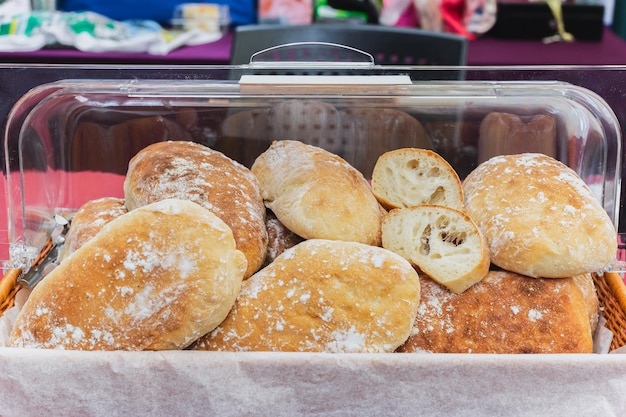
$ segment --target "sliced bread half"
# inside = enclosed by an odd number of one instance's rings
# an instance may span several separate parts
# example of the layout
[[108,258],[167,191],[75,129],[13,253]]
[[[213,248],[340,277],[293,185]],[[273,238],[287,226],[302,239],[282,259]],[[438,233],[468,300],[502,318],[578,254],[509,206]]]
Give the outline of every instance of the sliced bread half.
[[457,209],[462,210],[463,206],[463,198],[461,182],[456,172],[446,160],[434,151],[418,148],[401,148],[382,154],[378,159],[372,173],[372,191],[382,205],[387,209],[402,208],[425,204],[433,204],[447,206]]
[[411,207],[391,210],[384,218],[382,224],[382,246],[402,256],[433,279],[456,293],[460,293],[479,281],[489,272],[490,258],[486,241],[473,221],[463,212],[446,206],[430,205],[420,205]]

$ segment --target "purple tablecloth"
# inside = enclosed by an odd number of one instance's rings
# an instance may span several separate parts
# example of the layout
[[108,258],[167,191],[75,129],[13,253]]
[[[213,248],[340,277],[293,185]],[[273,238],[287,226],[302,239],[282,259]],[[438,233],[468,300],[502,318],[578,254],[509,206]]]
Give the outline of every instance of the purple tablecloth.
[[189,65],[203,64],[214,65],[229,64],[232,33],[227,33],[217,41],[205,44],[186,46],[172,51],[166,55],[157,55],[145,53],[107,52],[96,53],[84,52],[75,49],[47,48],[30,52],[0,52],[0,62],[7,63],[36,63],[103,64],[111,63],[128,64],[137,64],[158,65],[162,64]]
[[[484,66],[489,65],[609,65],[626,64],[626,41],[607,28],[601,42],[586,41],[564,42],[544,44],[539,40],[506,40],[485,37],[469,42],[468,65]],[[22,63],[26,62],[49,63],[82,63],[86,64],[97,63],[169,64],[184,65],[203,64],[216,65],[229,63],[232,34],[229,33],[219,40],[211,43],[184,47],[173,51],[166,55],[152,55],[145,53],[121,53],[117,52],[97,53],[88,53],[70,49],[47,49],[31,52],[0,53],[0,62]]]
[[543,44],[541,40],[506,40],[485,37],[469,42],[468,65],[482,66],[490,65],[626,65],[626,41],[606,27],[601,41],[586,41],[562,42],[547,44]]

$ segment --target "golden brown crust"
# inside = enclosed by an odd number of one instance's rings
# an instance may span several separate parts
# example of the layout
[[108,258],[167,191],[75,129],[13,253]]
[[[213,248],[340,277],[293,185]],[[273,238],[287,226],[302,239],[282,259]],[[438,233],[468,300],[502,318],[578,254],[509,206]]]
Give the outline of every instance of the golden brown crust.
[[574,284],[577,285],[582,294],[585,301],[585,305],[589,320],[592,333],[595,333],[598,324],[600,311],[599,300],[593,278],[590,274],[583,274],[572,277]]
[[65,243],[61,251],[60,260],[64,259],[80,247],[99,232],[105,224],[127,212],[124,200],[119,198],[109,197],[89,201],[82,205],[72,218],[71,225],[66,237]]
[[265,224],[265,207],[262,200],[258,181],[249,169],[217,151],[196,143],[183,141],[170,141],[153,144],[143,149],[130,161],[124,187],[126,203],[129,210],[167,198],[178,198],[193,201],[212,211],[232,229],[238,248],[245,254],[248,261],[247,277],[259,269],[265,258],[267,247],[267,232]]
[[541,154],[519,154],[494,157],[478,166],[463,182],[466,212],[476,223],[488,242],[493,263],[503,269],[534,277],[556,278],[572,276],[602,270],[614,260],[617,248],[617,235],[613,223],[590,189],[575,172],[557,160]]
[[380,206],[363,175],[341,158],[323,149],[296,141],[284,140],[274,142],[269,149],[257,158],[251,169],[261,184],[263,198],[266,205],[289,230],[306,239],[325,239],[351,241],[375,245],[380,243],[382,212]]
[[416,313],[419,299],[419,277],[409,263],[399,256],[382,248],[356,243],[313,239],[301,243],[284,252],[272,264],[256,273],[244,283],[235,305],[226,319],[220,326],[194,344],[193,348],[203,350],[248,351],[387,352],[391,352],[406,340]]
[[89,350],[154,350],[183,348],[216,326],[226,317],[240,289],[246,265],[245,256],[236,249],[231,229],[211,212],[192,202],[181,200],[164,200],[132,211],[110,222],[97,235],[66,259],[36,286],[19,315],[11,336],[11,346]]
[[461,294],[455,294],[425,276],[421,276],[421,300],[411,336],[398,352],[472,353],[591,353],[593,345],[589,316],[587,312],[586,299],[572,278],[550,279],[540,279],[527,277],[506,271],[491,271],[484,279]]

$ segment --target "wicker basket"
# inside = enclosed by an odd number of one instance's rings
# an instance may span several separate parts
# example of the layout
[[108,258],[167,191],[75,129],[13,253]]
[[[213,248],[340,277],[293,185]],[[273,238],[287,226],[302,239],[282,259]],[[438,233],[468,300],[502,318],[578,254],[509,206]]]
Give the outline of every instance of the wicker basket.
[[616,272],[605,272],[604,274],[594,273],[593,277],[595,284],[602,314],[606,321],[606,326],[614,335],[611,343],[610,350],[614,350],[626,345],[626,286],[620,274]]
[[[21,286],[18,281],[22,275],[23,270],[20,268],[13,268],[8,270],[0,280],[0,317],[9,309],[14,306],[17,293],[20,290]],[[35,268],[42,264],[53,247],[52,238],[49,238],[38,255],[33,262],[31,269]]]
[[15,297],[20,288],[20,287],[17,283],[19,277],[21,273],[21,269],[10,269],[4,276],[0,281],[0,317],[9,309],[14,305],[15,301]]

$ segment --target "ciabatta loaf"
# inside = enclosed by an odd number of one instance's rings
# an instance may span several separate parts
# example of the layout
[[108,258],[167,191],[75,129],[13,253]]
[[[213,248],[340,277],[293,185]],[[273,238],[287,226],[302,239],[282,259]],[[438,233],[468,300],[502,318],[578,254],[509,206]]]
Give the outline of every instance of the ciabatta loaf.
[[236,298],[247,266],[245,256],[236,247],[231,229],[213,213],[197,204],[186,200],[168,199],[136,209],[111,221],[97,234],[62,262],[34,288],[18,317],[11,336],[11,346],[87,350],[155,350],[183,348],[214,328],[226,317]]
[[[578,278],[542,279],[528,277],[506,271],[491,271],[484,279],[461,294],[454,293],[427,277],[421,276],[421,300],[411,336],[399,351],[404,352],[459,353],[507,353],[512,354],[535,353],[591,353],[593,345],[590,313],[597,317],[598,302],[589,273]],[[581,291],[580,282],[586,289]]]
[[62,260],[71,254],[101,230],[110,221],[128,212],[123,199],[111,197],[106,197],[86,202],[80,207],[71,220],[71,226],[66,236],[65,244],[62,247],[59,259]]
[[382,154],[378,159],[372,173],[372,191],[382,205],[387,209],[402,208],[425,204],[431,204],[448,206],[459,210],[463,210],[463,199],[461,183],[457,174],[447,161],[433,151],[417,148],[402,148]]
[[283,140],[274,142],[268,149],[257,158],[251,168],[260,183],[265,204],[288,229],[305,239],[325,239],[351,241],[375,245],[380,243],[380,224],[383,213],[379,204],[362,174],[340,157],[323,149],[297,141]]
[[270,265],[256,273],[245,282],[233,308],[224,322],[212,332],[199,340],[191,348],[206,350],[245,351],[362,352],[392,352],[407,339],[417,311],[420,291],[418,275],[411,265],[401,257],[383,248],[351,242],[312,239],[303,242],[283,252]]
[[490,260],[487,243],[474,222],[463,212],[446,206],[428,205],[421,205],[400,209],[391,210],[384,218],[382,225],[382,246],[401,255],[433,279],[455,292],[460,293],[482,279],[489,270]]
[[488,241],[492,262],[503,269],[534,277],[559,278],[599,271],[609,265],[616,256],[617,244],[616,230],[611,220],[590,189],[574,171],[559,161],[542,154],[528,153],[493,157],[480,165],[464,180],[465,210],[476,223]]
[[184,141],[167,141],[153,144],[141,150],[130,161],[124,185],[126,205],[129,210],[167,198],[177,198],[193,201],[212,211],[232,229],[238,248],[245,254],[248,261],[247,277],[260,268],[265,259],[268,239],[265,223],[265,209],[257,179],[247,168],[223,154],[200,144]]

